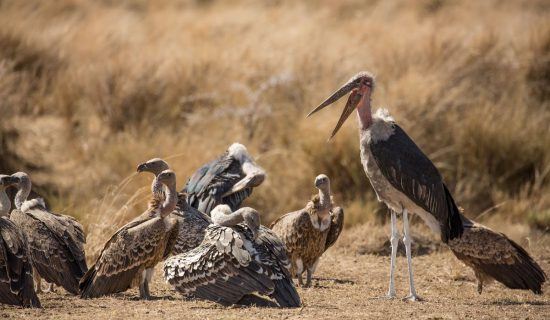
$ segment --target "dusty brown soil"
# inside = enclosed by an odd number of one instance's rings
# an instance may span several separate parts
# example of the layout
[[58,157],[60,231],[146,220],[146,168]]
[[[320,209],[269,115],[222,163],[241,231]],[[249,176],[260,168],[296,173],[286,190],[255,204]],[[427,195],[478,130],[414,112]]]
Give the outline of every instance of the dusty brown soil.
[[[67,295],[61,290],[56,293],[48,293],[40,295],[44,308],[40,310],[27,310],[0,305],[0,317],[5,318],[27,319],[40,318],[63,319],[143,319],[147,318],[215,319],[356,319],[378,318],[455,319],[461,318],[540,319],[550,318],[550,295],[548,285],[543,296],[537,296],[532,293],[506,289],[499,284],[493,284],[486,288],[482,295],[477,294],[473,273],[458,261],[446,250],[414,258],[415,278],[418,292],[425,301],[421,302],[406,302],[399,299],[391,300],[379,299],[387,290],[389,258],[384,256],[362,255],[346,247],[332,248],[325,256],[316,275],[315,286],[309,289],[299,289],[304,307],[296,309],[279,309],[248,307],[225,308],[213,303],[201,301],[185,301],[162,280],[159,269],[155,275],[152,292],[159,300],[145,302],[136,300],[137,292],[133,290],[113,297],[90,300],[83,300]],[[397,288],[399,297],[408,294],[406,271],[406,260],[399,256],[397,266]],[[548,274],[550,270],[550,248],[544,246],[533,252]]]

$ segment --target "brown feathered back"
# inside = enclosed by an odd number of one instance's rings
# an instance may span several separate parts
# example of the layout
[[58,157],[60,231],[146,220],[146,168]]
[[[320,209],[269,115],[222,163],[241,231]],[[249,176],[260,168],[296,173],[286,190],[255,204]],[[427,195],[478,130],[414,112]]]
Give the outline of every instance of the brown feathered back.
[[530,290],[537,294],[542,294],[542,286],[547,278],[546,274],[530,255],[518,244],[510,239],[504,234],[494,231],[487,227],[469,220],[462,216],[464,227],[464,231],[462,237],[451,240],[448,244],[455,256],[473,269],[478,281],[478,292],[481,293],[483,284],[493,279],[512,289],[517,289]]

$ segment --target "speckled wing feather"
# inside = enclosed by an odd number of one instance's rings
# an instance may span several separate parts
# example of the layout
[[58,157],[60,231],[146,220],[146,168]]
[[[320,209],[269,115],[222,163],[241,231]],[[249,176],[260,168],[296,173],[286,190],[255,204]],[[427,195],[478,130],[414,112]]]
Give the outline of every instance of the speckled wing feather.
[[0,220],[0,303],[28,307],[40,308],[41,304],[34,290],[32,275],[32,268],[27,250],[27,241],[23,232],[13,222],[3,217]]
[[281,217],[272,223],[270,227],[284,243],[289,254],[303,247],[305,239],[312,228],[311,221],[307,208],[286,214]]
[[191,293],[196,297],[213,301],[224,304],[236,304],[244,295],[256,292],[267,295],[274,291],[274,285],[269,276],[259,263],[254,260],[249,251],[250,242],[242,237],[239,233],[230,228],[212,225],[208,227],[205,239],[200,246],[186,253],[174,256],[166,260],[164,266],[165,279],[179,291],[185,294]]
[[[254,253],[252,256],[265,270],[275,285],[274,291],[269,295],[282,307],[298,307],[302,304],[299,295],[293,283],[290,272],[291,264],[288,256],[286,252],[286,247],[280,238],[271,230],[261,225],[256,241],[250,242],[255,250],[248,250]],[[239,224],[235,228],[248,239],[252,239],[252,233],[250,229],[243,224]]]
[[87,270],[83,245],[84,235],[82,228],[77,222],[71,222],[71,218],[53,214],[49,212],[41,206],[36,205],[23,212],[19,210],[13,210],[11,214],[11,218],[27,235],[32,263],[39,275],[47,281],[61,286],[70,293],[74,294],[78,294],[78,282]]
[[175,210],[172,214],[178,221],[178,229],[179,229],[176,240],[171,253],[173,255],[183,253],[195,248],[201,244],[204,239],[206,229],[211,223],[210,217],[194,208],[187,203],[184,195],[180,193],[177,206]]
[[154,216],[149,218],[142,214],[143,219],[134,220],[121,228],[108,240],[95,263],[88,271],[80,282],[81,298],[92,298],[124,291],[130,288],[136,279],[146,267],[153,267],[161,258],[165,252],[164,242],[166,237],[165,222],[159,217]]
[[433,215],[439,222],[441,230],[441,240],[447,244],[448,240],[461,236],[462,231],[462,224],[459,211],[452,197],[443,182],[438,170],[412,140],[398,125],[394,123],[394,133],[386,140],[370,142],[369,146],[376,163],[385,177],[393,187],[407,196],[417,205]]
[[330,212],[331,216],[331,224],[327,236],[325,248],[325,251],[335,243],[339,236],[343,228],[344,222],[344,210],[340,207],[333,207]]
[[523,289],[530,290],[537,294],[542,294],[542,286],[547,278],[543,270],[523,248],[503,234],[494,231],[480,224],[474,223],[465,226],[462,237],[449,242],[449,246],[454,254],[467,265],[473,268],[479,280],[483,281],[486,278],[491,278],[500,282],[510,289]]

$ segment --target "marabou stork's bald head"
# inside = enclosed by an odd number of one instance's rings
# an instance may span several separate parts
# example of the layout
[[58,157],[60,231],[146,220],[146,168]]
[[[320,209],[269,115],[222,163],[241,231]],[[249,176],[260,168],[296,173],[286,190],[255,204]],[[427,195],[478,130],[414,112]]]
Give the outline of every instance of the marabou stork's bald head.
[[137,172],[148,172],[152,173],[156,176],[162,172],[162,171],[167,170],[169,169],[169,165],[163,160],[159,158],[154,158],[140,164],[137,168]]
[[322,103],[308,114],[307,117],[308,117],[320,110],[332,104],[350,92],[351,93],[345,106],[338,122],[332,133],[330,138],[334,137],[334,136],[349,116],[350,116],[354,109],[358,108],[365,104],[365,102],[370,102],[370,97],[371,93],[374,88],[374,77],[369,71],[362,71],[355,75]]

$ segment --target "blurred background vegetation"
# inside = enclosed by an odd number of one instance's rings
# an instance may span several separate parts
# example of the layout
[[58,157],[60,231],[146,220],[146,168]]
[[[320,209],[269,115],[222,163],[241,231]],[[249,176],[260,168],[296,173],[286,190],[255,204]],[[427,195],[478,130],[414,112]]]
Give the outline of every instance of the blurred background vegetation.
[[550,4],[547,0],[517,1],[375,1],[346,0],[342,1],[184,1],[0,0],[0,169],[3,174],[25,169],[56,211],[81,218],[90,234],[89,241],[102,243],[107,235],[145,208],[151,177],[133,174],[138,163],[157,156],[166,158],[178,174],[180,189],[193,171],[225,150],[234,140],[245,144],[270,176],[245,204],[261,209],[265,224],[280,214],[301,208],[314,191],[313,178],[323,172],[331,177],[336,200],[347,209],[346,225],[384,222],[385,208],[378,204],[360,163],[356,121],[350,121],[330,143],[326,142],[340,111],[338,107],[305,120],[305,114],[356,72],[367,69],[378,75],[373,105],[387,108],[438,167],[456,199],[470,217],[507,223],[518,223],[548,231],[550,218]]

